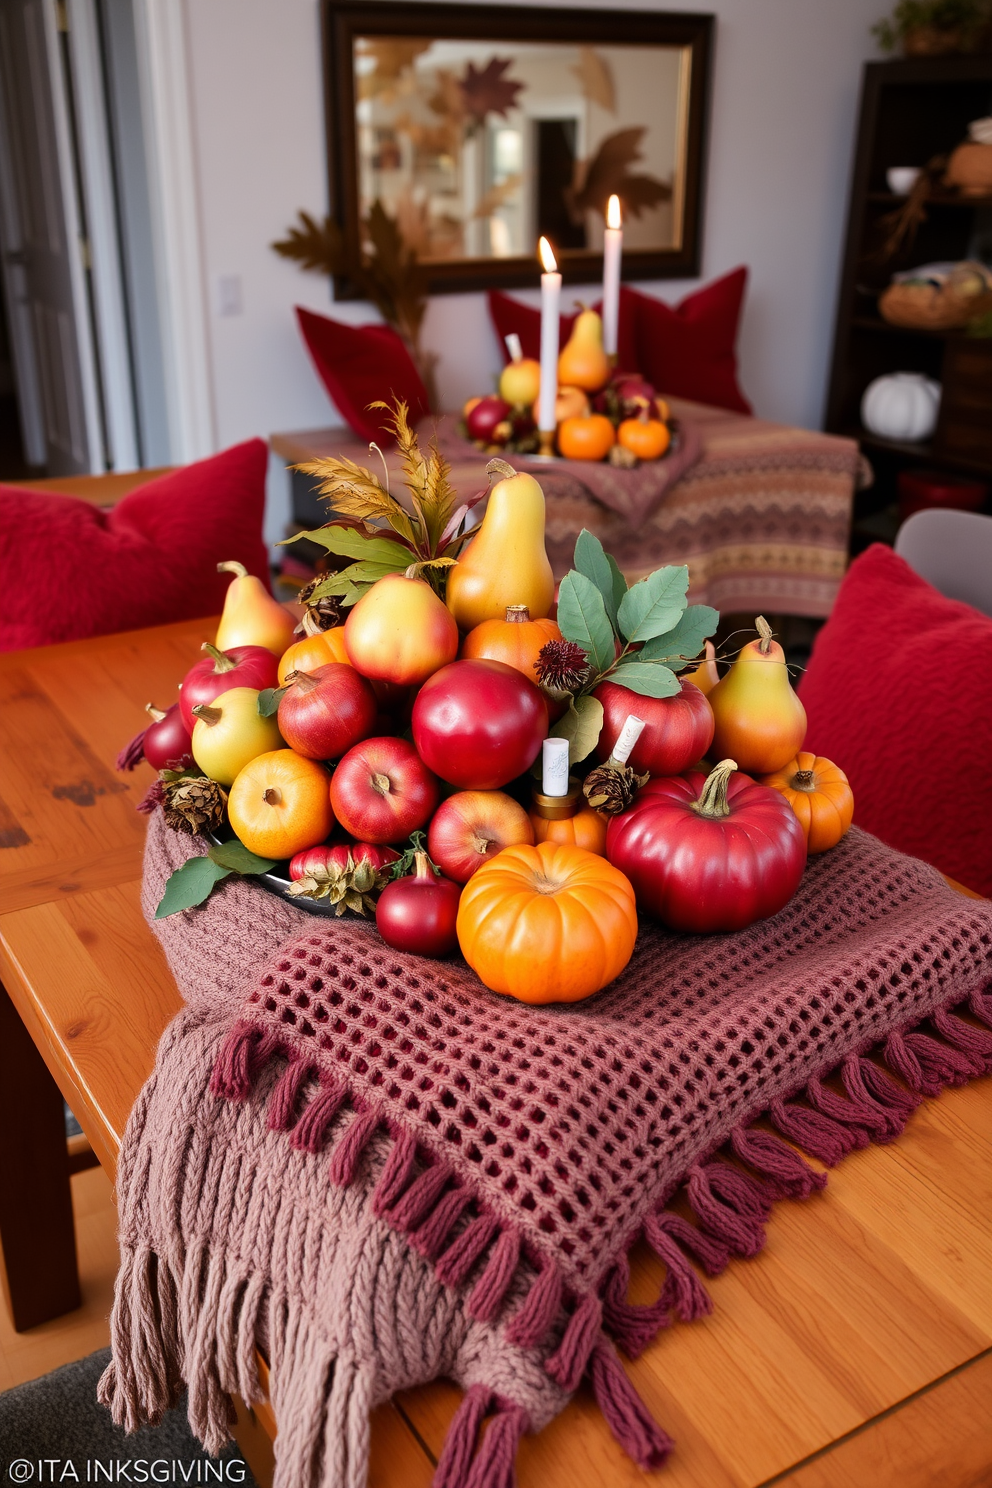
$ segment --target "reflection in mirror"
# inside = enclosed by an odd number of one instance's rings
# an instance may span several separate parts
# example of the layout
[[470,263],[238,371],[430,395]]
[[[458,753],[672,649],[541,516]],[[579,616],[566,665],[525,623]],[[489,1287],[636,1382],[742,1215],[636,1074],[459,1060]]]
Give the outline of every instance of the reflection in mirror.
[[688,46],[462,40],[358,34],[353,45],[359,213],[364,220],[377,199],[397,222],[406,244],[424,263],[530,256],[541,234],[562,250],[602,252],[606,203],[613,193],[621,199],[626,249],[671,250],[683,246],[686,146],[691,52]]

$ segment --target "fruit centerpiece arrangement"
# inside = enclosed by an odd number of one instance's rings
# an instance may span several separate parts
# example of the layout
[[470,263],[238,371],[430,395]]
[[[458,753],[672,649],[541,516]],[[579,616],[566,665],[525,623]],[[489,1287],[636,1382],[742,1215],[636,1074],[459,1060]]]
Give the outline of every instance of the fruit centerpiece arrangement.
[[[576,318],[569,341],[559,354],[555,414],[557,451],[565,459],[609,462],[624,469],[661,458],[671,447],[676,424],[664,399],[641,376],[614,370],[604,350],[601,318],[596,311],[583,308]],[[537,413],[540,388],[540,366],[535,360],[522,357],[517,337],[507,337],[512,359],[502,371],[496,395],[469,398],[462,411],[462,431],[478,448],[494,455],[502,452],[529,454],[538,452]]]
[[572,568],[556,589],[544,546],[544,499],[538,482],[497,459],[490,463],[491,492],[482,524],[470,534],[437,447],[421,452],[400,404],[393,417],[410,495],[405,506],[368,470],[341,459],[311,464],[337,509],[333,521],[306,535],[344,565],[308,585],[302,638],[262,584],[236,569],[217,635],[181,682],[178,702],[165,711],[148,707],[152,721],[119,757],[121,769],[146,761],[160,772],[141,809],[161,808],[168,828],[205,838],[206,854],[191,857],[168,881],[158,915],[192,909],[229,875],[252,876],[316,914],[372,916],[389,946],[434,957],[460,952],[488,987],[530,1002],[565,1002],[592,995],[623,971],[635,946],[639,911],[683,932],[733,931],[779,911],[797,889],[809,854],[835,846],[850,825],[854,799],[841,769],[802,750],[806,719],[767,623],[720,678],[712,643],[717,611],[687,602],[688,569],[666,566],[632,586],[590,532],[579,535]]

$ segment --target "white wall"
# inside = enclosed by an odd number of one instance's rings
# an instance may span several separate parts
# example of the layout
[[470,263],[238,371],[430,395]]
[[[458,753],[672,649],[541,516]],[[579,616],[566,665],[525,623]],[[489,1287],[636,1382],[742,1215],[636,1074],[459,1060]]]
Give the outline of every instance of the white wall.
[[[868,29],[883,7],[875,0],[680,0],[679,8],[718,14],[704,224],[703,280],[744,262],[753,271],[739,346],[742,386],[761,415],[815,428],[822,415],[861,63],[874,52]],[[216,447],[250,436],[342,422],[311,370],[291,310],[298,303],[355,323],[377,318],[371,307],[351,302],[331,308],[327,281],[277,257],[269,247],[303,208],[322,215],[327,201],[317,0],[184,0],[203,267],[209,302],[209,357]],[[424,340],[441,355],[439,385],[444,406],[457,407],[471,392],[487,390],[500,359],[482,294],[437,296],[429,306]],[[233,275],[242,281],[242,313],[219,314],[218,279]],[[668,281],[644,287],[668,300],[678,300],[693,283]],[[270,526],[275,536],[283,517],[275,484]]]

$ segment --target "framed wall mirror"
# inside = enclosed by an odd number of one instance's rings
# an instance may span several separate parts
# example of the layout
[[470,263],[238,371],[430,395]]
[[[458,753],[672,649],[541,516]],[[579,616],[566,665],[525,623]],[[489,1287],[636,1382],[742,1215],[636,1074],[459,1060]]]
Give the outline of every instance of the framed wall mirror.
[[[601,274],[605,209],[611,193],[620,196],[624,230],[624,278],[690,277],[698,272],[701,253],[704,154],[713,17],[706,15],[595,10],[531,9],[509,6],[324,1],[324,47],[330,200],[350,258],[367,249],[370,214],[384,211],[396,224],[404,248],[418,256],[432,293],[534,283],[537,239],[549,238],[566,281],[595,281]],[[337,294],[350,294],[344,277],[336,285]]]

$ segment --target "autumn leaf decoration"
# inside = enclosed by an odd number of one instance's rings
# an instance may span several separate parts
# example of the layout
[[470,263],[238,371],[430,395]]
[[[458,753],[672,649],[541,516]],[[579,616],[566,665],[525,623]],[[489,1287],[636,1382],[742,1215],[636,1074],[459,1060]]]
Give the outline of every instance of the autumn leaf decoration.
[[626,214],[633,217],[671,198],[671,186],[647,174],[630,172],[629,167],[641,158],[645,127],[637,126],[617,131],[603,139],[592,159],[576,161],[574,182],[564,193],[567,208],[574,222],[581,225],[587,210],[603,215],[610,195],[618,195]]
[[377,306],[384,319],[401,336],[416,364],[431,396],[436,358],[421,348],[420,335],[427,302],[427,274],[414,249],[407,244],[397,222],[376,199],[362,223],[363,251],[357,264],[349,253],[340,226],[328,216],[321,223],[302,210],[297,224],[290,227],[285,238],[270,245],[278,255],[296,261],[303,270],[324,273],[332,277],[343,275],[354,281],[363,295]]
[[512,66],[512,59],[500,59],[493,56],[483,69],[477,69],[471,61],[467,63],[464,76],[459,80],[464,112],[471,124],[481,125],[489,112],[505,117],[509,109],[515,107],[517,94],[524,85],[505,77],[506,70]]
[[308,603],[336,595],[345,606],[354,604],[377,580],[390,573],[412,572],[426,579],[443,596],[447,571],[467,537],[462,527],[469,512],[486,494],[486,490],[456,506],[457,497],[450,480],[450,468],[433,439],[425,456],[408,421],[408,405],[398,400],[393,409],[379,401],[370,407],[386,411],[402,462],[411,510],[406,508],[370,470],[344,457],[328,457],[302,463],[294,468],[316,480],[318,491],[332,506],[336,518],[324,527],[296,535],[287,541],[309,540],[337,556],[355,560],[340,571],[320,576],[310,589]]

